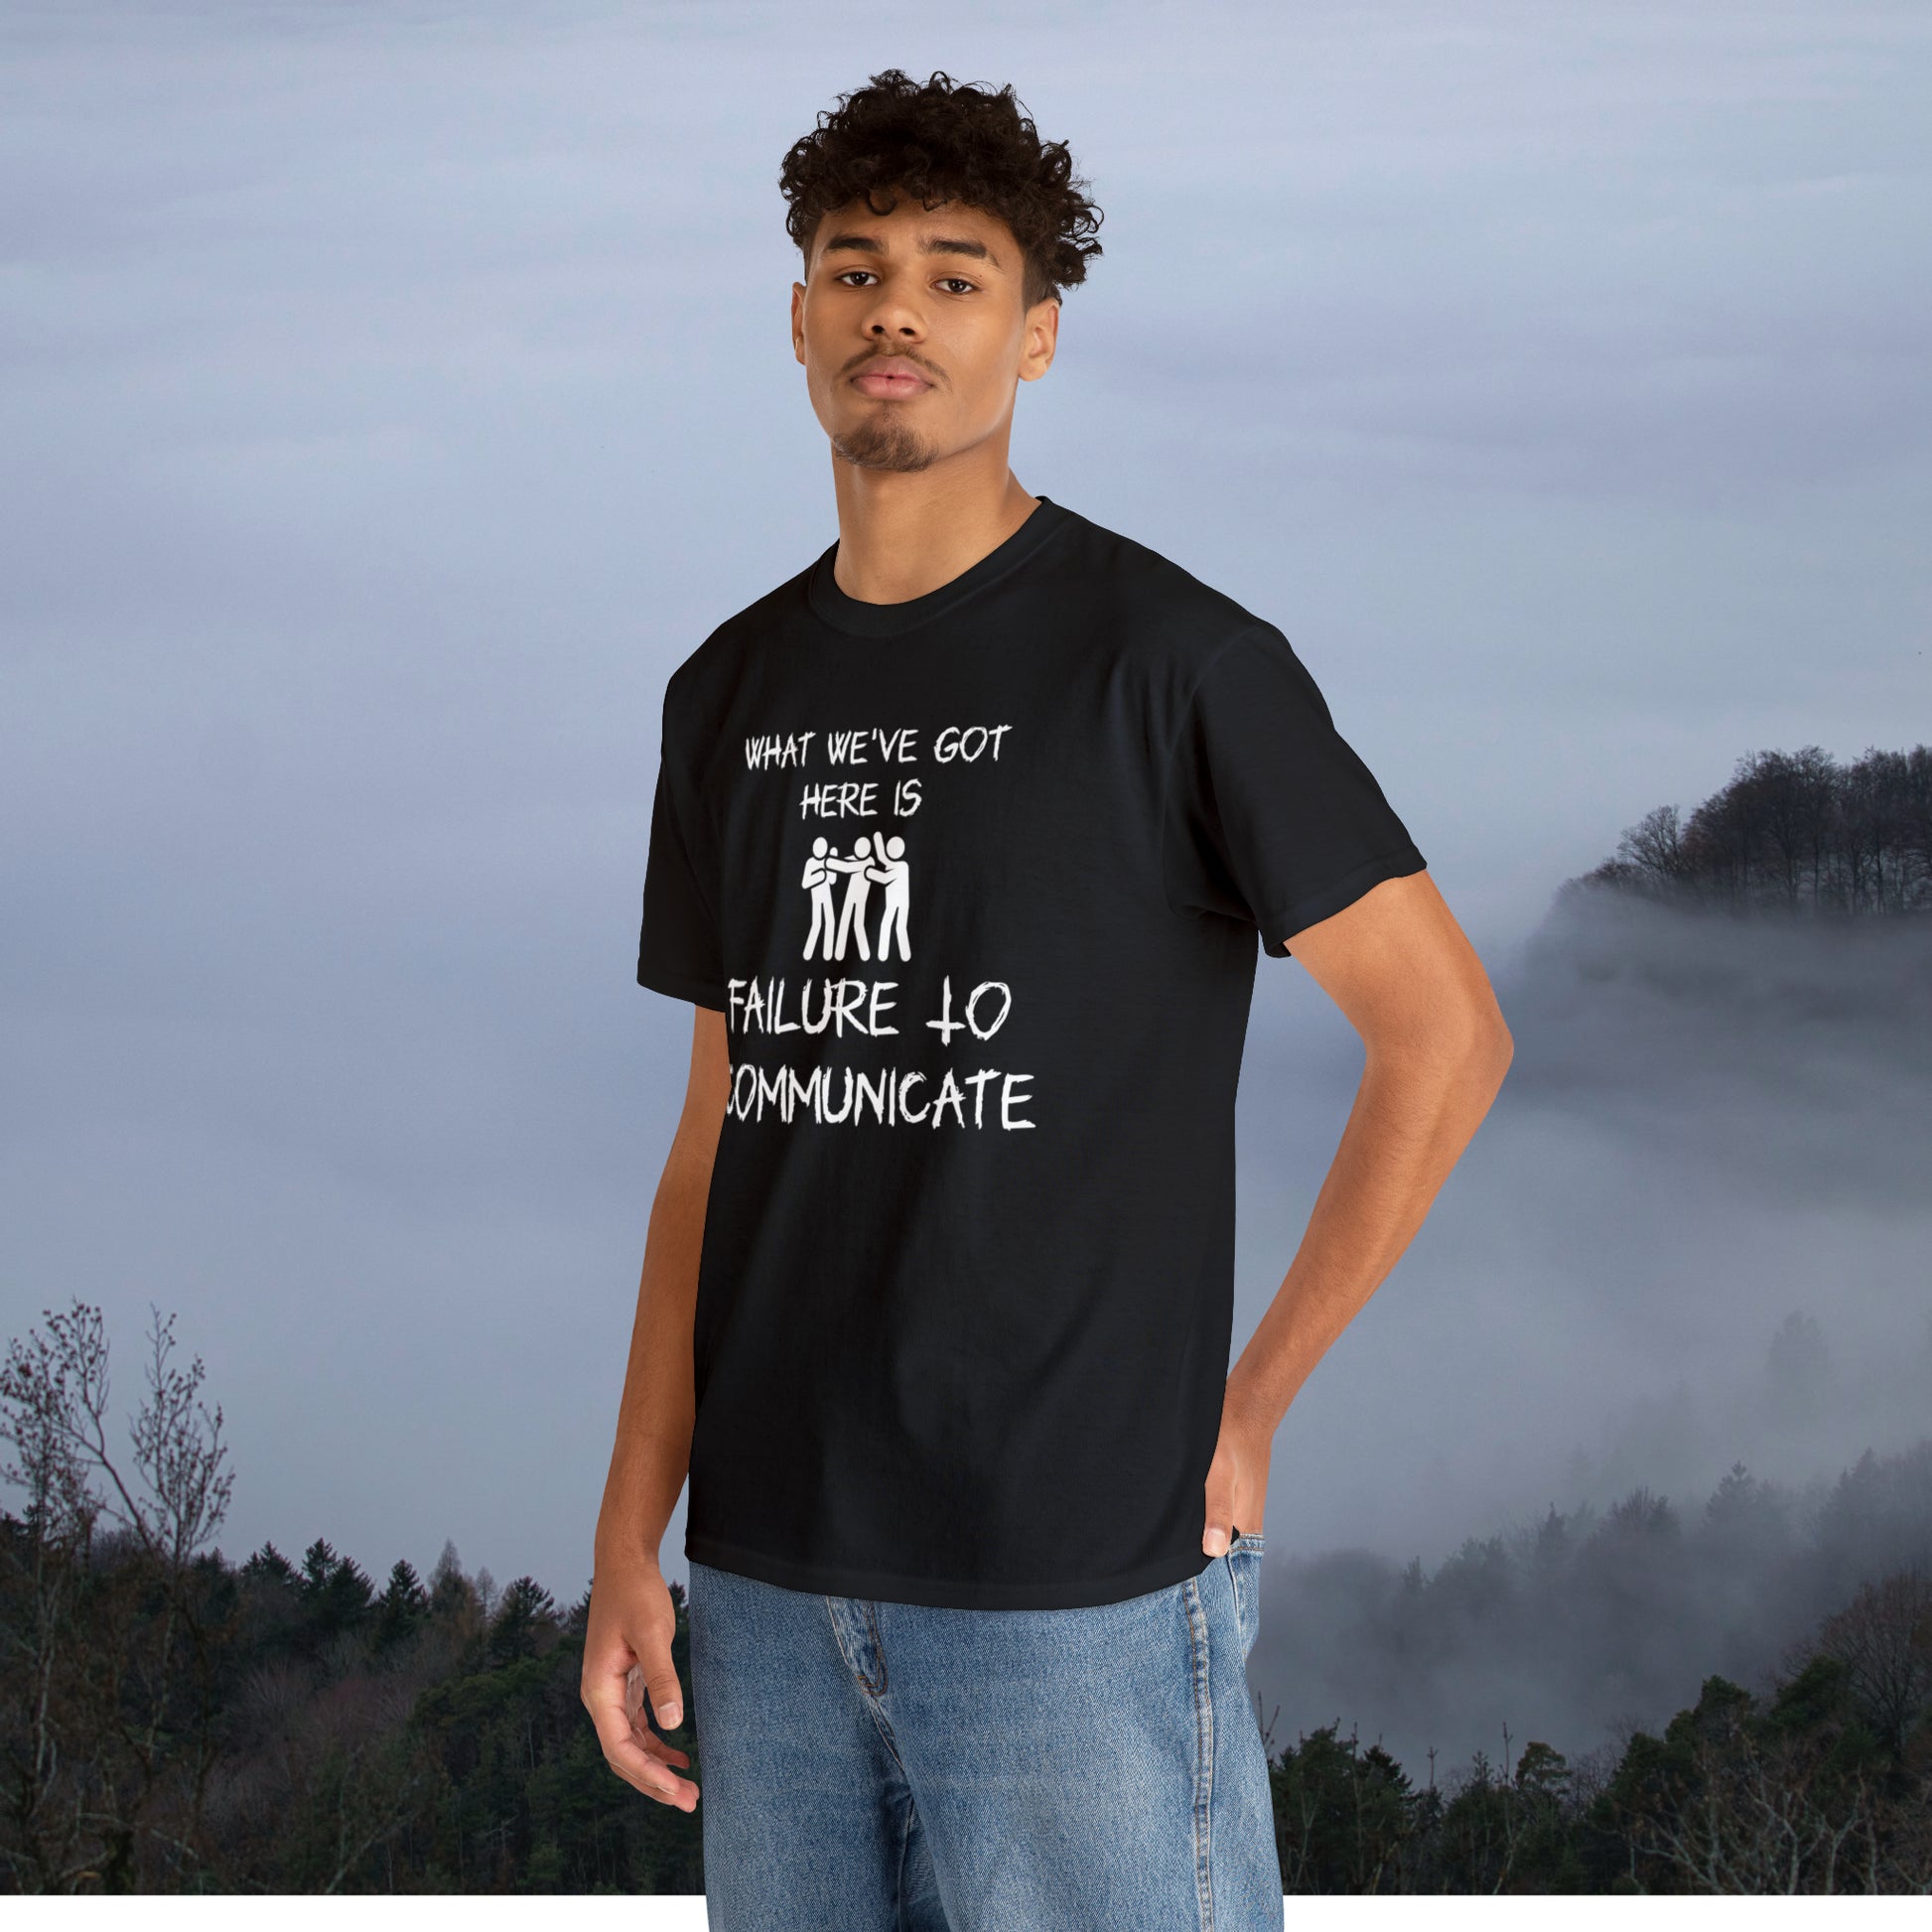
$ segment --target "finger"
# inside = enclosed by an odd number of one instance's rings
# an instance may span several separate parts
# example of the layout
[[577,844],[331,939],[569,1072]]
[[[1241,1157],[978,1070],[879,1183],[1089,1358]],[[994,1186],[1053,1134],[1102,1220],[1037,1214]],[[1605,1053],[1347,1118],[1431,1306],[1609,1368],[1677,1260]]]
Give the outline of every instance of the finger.
[[649,1709],[662,1730],[675,1730],[683,1721],[681,1685],[667,1651],[652,1660],[639,1655],[638,1661],[644,1672],[644,1686],[648,1699]]
[[683,1719],[681,1686],[667,1648],[659,1648],[653,1669],[647,1667],[642,1653],[623,1643],[611,1656],[601,1671],[594,1662],[586,1667],[585,1704],[602,1706],[610,1695],[609,1680],[616,1677],[621,1685],[616,1696],[628,1724],[644,1734],[650,1734],[647,1713],[654,1714],[658,1724],[665,1731],[677,1728]]
[[633,1721],[629,1731],[640,1747],[661,1760],[688,1766],[691,1760],[688,1753],[670,1744],[648,1729],[642,1728]]
[[596,1719],[599,1740],[606,1756],[615,1771],[645,1794],[690,1813],[695,1809],[700,1789],[694,1781],[680,1776],[641,1747],[621,1716],[614,1725],[605,1717]]
[[[645,1747],[640,1738],[648,1737],[651,1745],[671,1749],[646,1731],[641,1733],[625,1710],[623,1684],[629,1668],[625,1663],[622,1677],[614,1673],[592,1673],[582,1695],[606,1757],[616,1772],[651,1796],[692,1810],[697,1788],[690,1780],[679,1777]],[[684,1801],[684,1792],[692,1793],[689,1803]]]

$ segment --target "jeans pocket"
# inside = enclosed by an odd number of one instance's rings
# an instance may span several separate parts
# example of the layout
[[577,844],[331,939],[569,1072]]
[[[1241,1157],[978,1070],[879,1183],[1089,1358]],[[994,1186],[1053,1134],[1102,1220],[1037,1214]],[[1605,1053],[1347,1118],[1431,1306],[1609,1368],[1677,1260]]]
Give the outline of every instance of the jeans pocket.
[[1265,1537],[1260,1533],[1242,1533],[1235,1538],[1224,1558],[1229,1568],[1244,1660],[1251,1654],[1258,1635],[1260,1608],[1260,1592]]

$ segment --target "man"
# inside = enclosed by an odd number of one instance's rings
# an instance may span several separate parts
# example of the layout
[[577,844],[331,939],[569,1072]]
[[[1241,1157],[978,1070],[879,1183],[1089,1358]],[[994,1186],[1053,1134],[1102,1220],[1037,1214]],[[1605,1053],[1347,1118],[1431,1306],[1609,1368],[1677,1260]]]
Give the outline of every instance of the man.
[[827,858],[827,868],[847,874],[847,891],[841,908],[833,949],[835,958],[845,959],[848,936],[856,935],[859,958],[870,959],[870,953],[865,922],[865,908],[871,881],[873,861],[870,840],[866,835],[857,840],[854,856],[848,859]]
[[815,837],[806,863],[800,885],[810,893],[812,907],[811,923],[804,945],[804,957],[811,958],[822,938],[825,958],[832,957],[832,938],[836,922],[833,907],[831,859],[837,855],[824,836]]
[[[688,1090],[653,1206],[613,1460],[598,1527],[582,1692],[613,1769],[660,1802],[695,1808],[683,1710],[658,1546],[687,1474],[691,1700],[704,1776],[703,1848],[710,1923],[733,1932],[915,1926],[1011,1932],[1282,1926],[1268,1768],[1244,1674],[1256,1627],[1271,1438],[1300,1385],[1403,1252],[1500,1086],[1512,1047],[1486,977],[1399,819],[1281,631],[1148,548],[1021,485],[1008,465],[1014,395],[1053,362],[1062,287],[1082,281],[1099,214],[1012,97],[887,70],[789,151],[781,178],[805,276],[792,290],[792,344],[831,449],[839,537],[812,565],[718,627],[668,681],[636,977],[696,1007]],[[1364,1037],[1362,1087],[1294,1264],[1231,1373],[1235,1093],[1258,949],[1299,959]],[[801,871],[828,831],[854,832],[857,852],[918,850],[918,956],[845,962],[848,979],[801,978]],[[658,1728],[625,1711],[626,1679],[646,1689]]]
[[875,856],[882,862],[869,876],[887,889],[877,944],[878,956],[882,962],[890,957],[893,939],[897,938],[899,958],[909,961],[910,951],[907,924],[909,909],[909,862],[904,858],[905,847],[902,837],[895,835],[882,842]]

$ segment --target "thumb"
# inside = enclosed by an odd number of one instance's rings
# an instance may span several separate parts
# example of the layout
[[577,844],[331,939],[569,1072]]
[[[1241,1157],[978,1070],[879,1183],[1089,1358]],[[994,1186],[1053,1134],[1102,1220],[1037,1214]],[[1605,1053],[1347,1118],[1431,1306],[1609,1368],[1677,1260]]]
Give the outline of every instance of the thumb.
[[1225,1494],[1218,1495],[1210,1493],[1207,1499],[1202,1547],[1208,1557],[1224,1556],[1231,1544],[1232,1520],[1232,1498]]
[[[648,1709],[663,1731],[676,1730],[683,1721],[681,1687],[667,1646],[660,1644],[653,1649],[647,1648],[636,1652],[643,1690],[648,1700]],[[640,1728],[644,1724],[645,1713],[640,1710],[636,1716]]]

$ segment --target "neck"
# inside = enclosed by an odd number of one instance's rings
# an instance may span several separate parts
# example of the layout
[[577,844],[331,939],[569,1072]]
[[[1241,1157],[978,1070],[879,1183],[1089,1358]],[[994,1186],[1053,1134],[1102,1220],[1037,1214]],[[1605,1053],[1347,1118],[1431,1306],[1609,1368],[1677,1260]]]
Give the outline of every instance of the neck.
[[863,603],[888,604],[910,601],[950,583],[1012,536],[1038,505],[1003,463],[990,475],[948,477],[933,471],[906,473],[864,470],[834,458],[839,533],[833,580],[845,595]]

